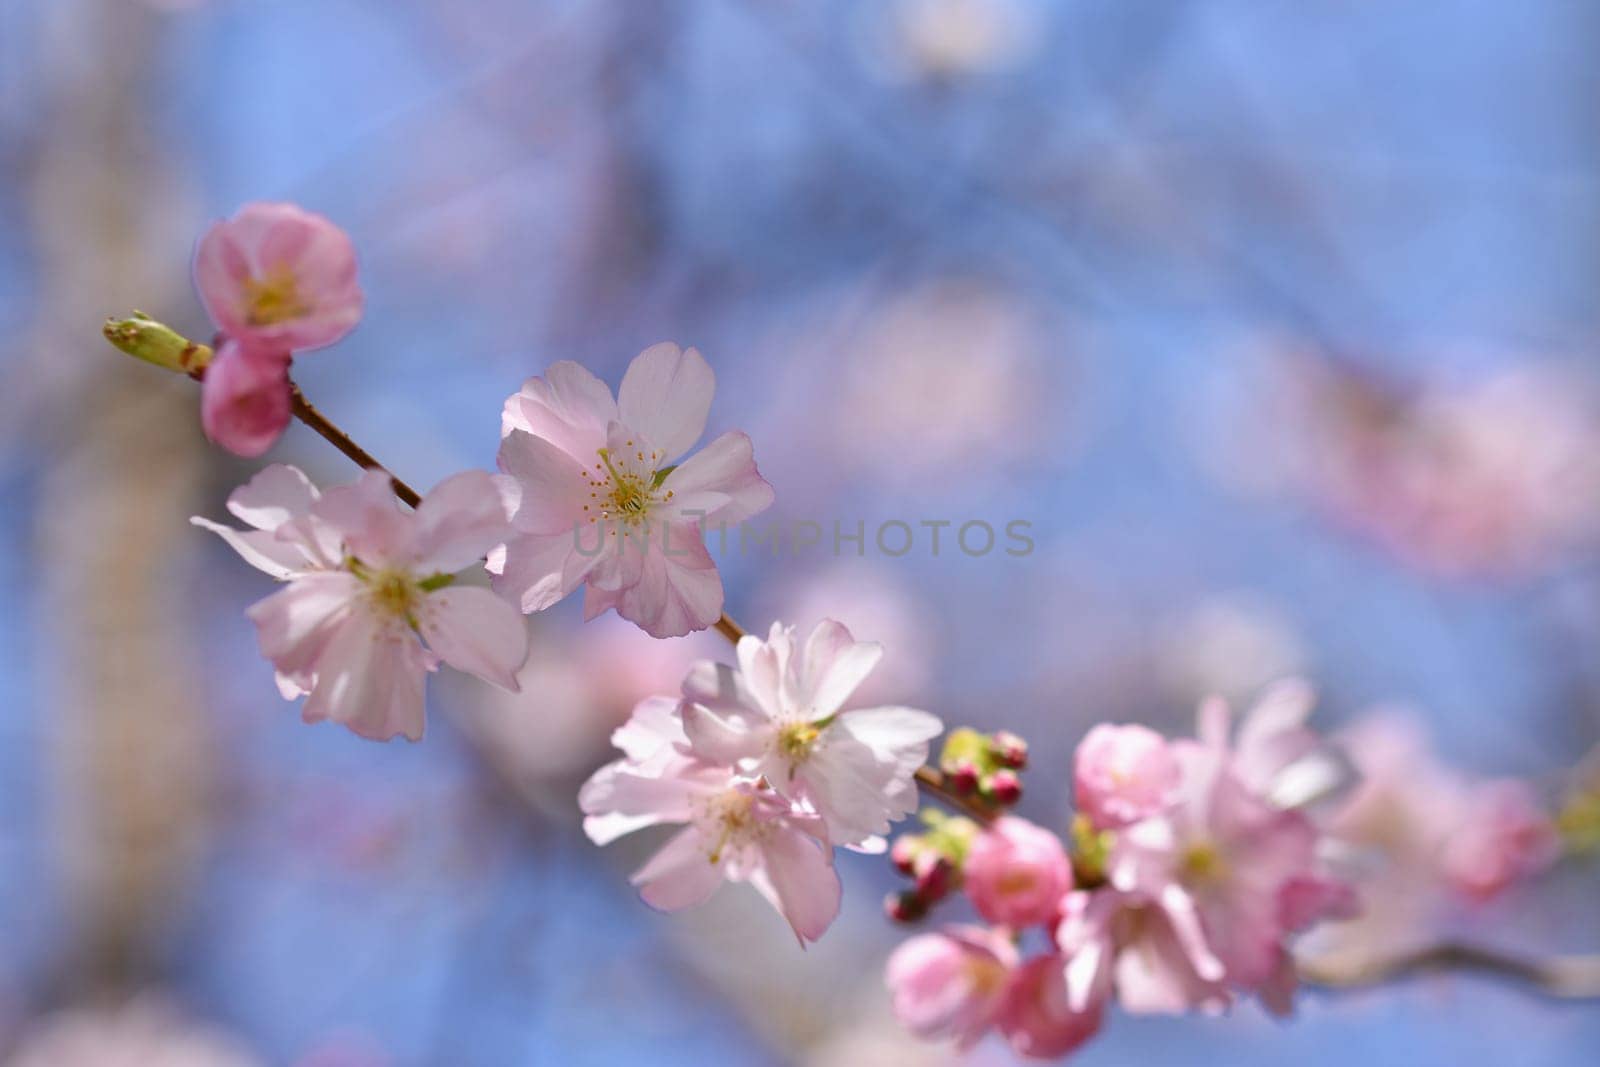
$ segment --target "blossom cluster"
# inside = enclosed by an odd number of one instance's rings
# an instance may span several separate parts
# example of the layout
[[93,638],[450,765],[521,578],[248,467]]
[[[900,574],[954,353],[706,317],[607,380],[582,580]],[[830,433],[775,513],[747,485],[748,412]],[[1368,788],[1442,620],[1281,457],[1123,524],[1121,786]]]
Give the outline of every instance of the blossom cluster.
[[896,864],[922,882],[934,870],[945,887],[959,887],[984,924],[956,924],[909,939],[891,957],[886,971],[897,1016],[917,1035],[969,1045],[996,1029],[1019,1054],[1043,1059],[1064,1055],[1096,1033],[1112,1000],[1133,1013],[1220,1012],[1242,996],[1257,996],[1273,1013],[1288,1013],[1297,981],[1288,942],[1322,919],[1352,917],[1356,895],[1329,863],[1327,826],[1318,804],[1345,781],[1344,763],[1305,724],[1313,703],[1304,685],[1284,683],[1267,692],[1233,732],[1227,706],[1214,700],[1201,708],[1198,739],[1168,740],[1139,725],[1098,725],[1082,739],[1074,760],[1075,815],[1068,842],[1047,829],[1009,813],[985,822],[935,817],[928,833],[895,842]]
[[704,902],[725,881],[749,883],[784,916],[802,943],[819,938],[839,912],[841,888],[833,863],[833,848],[882,852],[890,825],[916,809],[919,796],[913,775],[927,759],[929,742],[943,730],[939,719],[925,711],[899,706],[847,708],[850,698],[883,656],[881,645],[856,641],[841,623],[824,619],[802,640],[794,629],[775,622],[766,640],[747,634],[736,644],[737,665],[697,662],[684,679],[681,697],[647,697],[612,738],[624,757],[597,770],[579,793],[586,833],[598,845],[655,824],[683,826],[632,878],[646,903],[668,912]]

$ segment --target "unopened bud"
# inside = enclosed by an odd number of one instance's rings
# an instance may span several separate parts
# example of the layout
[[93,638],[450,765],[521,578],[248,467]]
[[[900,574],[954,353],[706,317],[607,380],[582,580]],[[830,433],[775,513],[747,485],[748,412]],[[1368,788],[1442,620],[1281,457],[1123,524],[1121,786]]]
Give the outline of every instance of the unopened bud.
[[102,333],[110,343],[124,353],[166,369],[185,374],[197,374],[211,361],[214,351],[208,346],[191,341],[164,324],[151,319],[136,310],[129,318],[107,319]]
[[947,859],[936,854],[932,854],[932,860],[918,863],[916,892],[926,905],[936,902],[946,896],[953,885],[954,867]]
[[928,910],[928,904],[914,889],[903,892],[890,894],[885,901],[885,913],[890,920],[903,923],[914,922],[924,917]]
[[919,841],[911,835],[903,835],[895,840],[890,852],[891,861],[898,871],[905,875],[910,876],[915,873],[915,865],[919,850]]
[[1014,805],[1022,797],[1022,785],[1020,777],[1013,771],[1004,769],[995,772],[990,778],[988,784],[988,792],[995,802],[1003,806]]
[[995,759],[1005,767],[1020,770],[1026,768],[1028,756],[1028,745],[1021,737],[1009,731],[1001,730],[992,736],[992,747]]
[[953,791],[960,796],[968,796],[977,791],[980,778],[979,770],[972,761],[961,761],[954,766],[949,775],[950,785]]

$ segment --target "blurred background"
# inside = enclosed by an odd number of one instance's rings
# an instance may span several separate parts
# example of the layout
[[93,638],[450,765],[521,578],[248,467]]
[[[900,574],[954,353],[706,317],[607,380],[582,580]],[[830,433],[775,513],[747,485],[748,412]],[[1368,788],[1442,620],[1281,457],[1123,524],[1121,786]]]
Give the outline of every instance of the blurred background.
[[[687,661],[725,653],[714,635],[657,643],[612,617],[580,629],[576,602],[532,620],[535,648],[519,699],[446,674],[431,682],[428,740],[375,746],[332,727],[307,728],[278,696],[243,612],[268,583],[186,518],[212,514],[253,468],[205,444],[193,384],[116,355],[97,336],[102,318],[138,307],[198,337],[210,331],[186,275],[195,237],[248,199],[295,200],[349,229],[361,254],[368,314],[350,340],[296,364],[310,398],[413,485],[494,463],[501,401],[553,360],[578,359],[614,384],[635,352],[664,338],[700,347],[719,374],[711,431],[748,428],[783,520],[1032,523],[1030,556],[843,551],[721,556],[731,613],[752,628],[833,616],[889,648],[873,697],[929,707],[950,722],[1021,731],[1035,749],[1024,812],[1053,826],[1065,818],[1069,753],[1089,724],[1109,718],[1185,732],[1202,693],[1244,701],[1266,680],[1302,671],[1321,691],[1320,723],[1336,730],[1386,706],[1460,773],[1522,777],[1550,791],[1600,736],[1600,125],[1600,7],[1579,0],[1253,3],[1110,0],[0,0],[0,735],[0,1063],[203,1067],[725,1063],[866,1066],[955,1062],[898,1034],[881,988],[881,961],[900,937],[879,906],[896,881],[883,860],[840,854],[847,895],[839,924],[806,954],[753,893],[729,889],[700,912],[661,917],[638,903],[625,878],[650,841],[594,849],[578,833],[575,792],[636,698],[674,689]],[[1594,1063],[1600,1009],[1551,1005],[1485,980],[1445,977],[1362,994],[1309,994],[1288,1026],[1246,1007],[1227,1020],[1117,1018],[1081,1055],[1082,1063]],[[1600,949],[1597,872],[1568,866],[1488,905],[1419,908],[1409,933],[1455,932],[1526,953]],[[294,426],[272,454],[328,484],[355,473],[319,439]],[[983,1045],[969,1062],[1010,1063],[1003,1047]]]

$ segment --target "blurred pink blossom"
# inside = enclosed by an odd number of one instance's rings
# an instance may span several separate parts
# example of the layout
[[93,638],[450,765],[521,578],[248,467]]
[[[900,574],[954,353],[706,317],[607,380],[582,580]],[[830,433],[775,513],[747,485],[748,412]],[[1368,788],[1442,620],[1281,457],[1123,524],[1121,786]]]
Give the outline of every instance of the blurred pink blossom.
[[898,947],[888,961],[886,973],[895,1015],[908,1030],[923,1039],[953,1039],[959,1048],[969,1048],[991,1028],[1005,1003],[1009,980],[1018,962],[1017,950],[1005,932],[974,926],[952,926],[938,932],[915,936]]
[[1073,887],[1072,868],[1059,837],[1027,820],[1007,815],[984,829],[973,843],[963,868],[964,887],[977,912],[988,922],[1019,929],[1056,920],[1060,899]]
[[1085,1043],[1098,1032],[1103,1014],[1103,1001],[1097,1000],[1083,1006],[1075,1006],[1068,992],[1067,973],[1072,961],[1066,955],[1051,953],[1031,959],[1015,970],[1006,991],[997,1025],[1017,1054],[1036,1059],[1055,1059],[1063,1056]]
[[201,394],[202,427],[208,439],[238,456],[255,457],[267,451],[279,438],[291,419],[291,395],[288,374],[290,358],[286,352],[249,348],[232,339],[223,344],[205,369]]
[[1077,747],[1074,765],[1075,798],[1079,809],[1097,829],[1112,829],[1161,813],[1171,801],[1179,784],[1180,768],[1165,739],[1144,726],[1100,724],[1091,729]]
[[323,216],[286,203],[249,202],[231,218],[214,224],[199,241],[194,264],[195,283],[210,315],[224,336],[253,349],[293,353],[324,347],[344,337],[360,321],[363,305],[353,244],[343,230]]

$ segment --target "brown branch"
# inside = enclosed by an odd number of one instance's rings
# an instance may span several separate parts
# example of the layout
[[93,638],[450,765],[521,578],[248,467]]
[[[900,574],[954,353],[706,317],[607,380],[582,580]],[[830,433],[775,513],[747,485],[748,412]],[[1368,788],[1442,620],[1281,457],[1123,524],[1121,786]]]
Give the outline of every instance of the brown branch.
[[731,643],[736,645],[747,632],[734,620],[724,612],[714,624],[714,628]]
[[1468,944],[1444,943],[1409,952],[1343,966],[1314,961],[1301,962],[1299,969],[1301,979],[1308,984],[1336,990],[1360,989],[1430,975],[1449,973],[1472,973],[1509,980],[1545,997],[1560,999],[1600,1000],[1600,955],[1526,958]]
[[983,825],[990,825],[997,817],[997,813],[973,798],[962,796],[951,789],[941,771],[931,766],[924,766],[915,771],[915,778],[921,788],[932,794],[945,804],[965,814]]
[[298,385],[290,381],[290,388],[292,411],[295,417],[332,444],[343,454],[363,468],[380,470],[389,475],[396,495],[404,502],[414,508],[419,504],[421,497],[414,489],[393,474],[306,400]]

